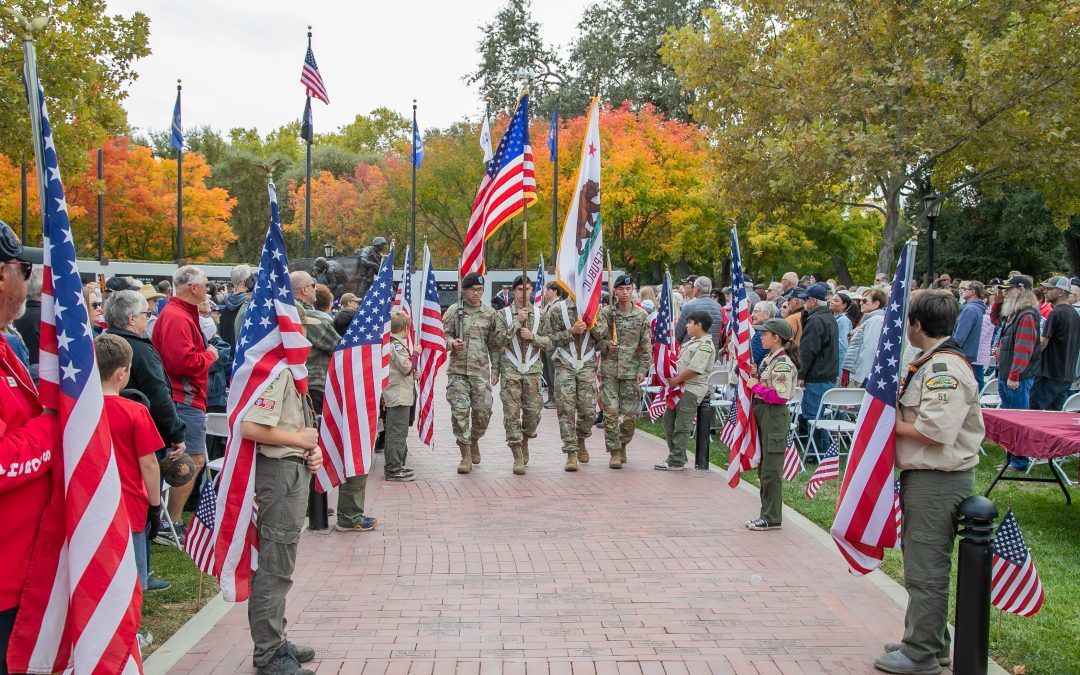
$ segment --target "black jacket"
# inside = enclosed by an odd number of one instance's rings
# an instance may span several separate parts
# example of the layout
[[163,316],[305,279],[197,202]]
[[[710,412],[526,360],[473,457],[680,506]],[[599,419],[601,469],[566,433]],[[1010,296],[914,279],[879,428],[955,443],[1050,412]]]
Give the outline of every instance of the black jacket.
[[27,300],[24,315],[13,322],[16,329],[23,339],[28,351],[29,364],[34,365],[38,363],[39,357],[39,347],[41,312],[41,300]]
[[184,442],[185,424],[179,419],[172,398],[169,381],[166,377],[160,357],[152,345],[150,339],[139,336],[129,331],[110,327],[106,332],[121,337],[126,340],[133,350],[131,373],[128,389],[136,389],[144,394],[150,402],[150,410],[151,416],[162,438],[168,444]]
[[237,338],[235,331],[235,320],[237,315],[244,303],[249,297],[246,292],[232,294],[226,297],[220,312],[219,331],[220,336],[228,345],[231,349],[235,349]]
[[335,316],[333,322],[334,329],[339,335],[343,337],[355,315],[355,310],[347,309],[341,309]]
[[800,357],[802,366],[799,373],[801,379],[807,383],[835,382],[838,376],[839,366],[839,339],[836,321],[829,308],[823,302],[813,310],[805,313],[803,319],[803,330],[800,342]]

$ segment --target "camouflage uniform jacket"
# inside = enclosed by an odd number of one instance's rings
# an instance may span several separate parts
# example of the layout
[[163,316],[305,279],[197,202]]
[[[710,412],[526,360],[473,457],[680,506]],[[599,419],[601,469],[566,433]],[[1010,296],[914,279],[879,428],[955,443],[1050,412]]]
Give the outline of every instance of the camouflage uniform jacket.
[[[651,327],[647,314],[642,308],[632,305],[630,309],[625,311],[612,306],[605,307],[600,313],[608,322],[609,332],[601,343],[601,376],[605,379],[619,379],[636,380],[638,375],[645,376],[649,371],[652,361]],[[610,352],[610,327],[613,317],[617,333],[618,350]]]
[[[594,326],[577,337],[568,330],[578,319],[577,309],[573,300],[568,298],[553,304],[542,324],[541,335],[550,339],[552,348],[552,358],[555,364],[575,370],[583,368],[596,369],[595,346],[598,342],[609,338],[608,322],[603,313],[598,313]],[[579,361],[581,365],[576,365],[574,361]]]
[[308,371],[308,388],[324,391],[327,372],[332,355],[340,340],[340,336],[333,327],[332,320],[325,313],[314,310],[310,304],[297,300],[303,311],[304,323],[307,338],[312,344],[306,363]]
[[[462,336],[458,336],[458,304],[455,303],[448,308],[443,316],[444,331],[447,341],[448,365],[447,374],[490,378],[493,367],[498,367],[499,357],[499,347],[496,331],[496,311],[485,304],[475,307],[465,304]],[[459,338],[464,340],[465,348],[460,352],[453,351],[451,342]]]
[[[496,312],[496,344],[503,350],[499,360],[499,370],[502,375],[516,376],[521,375],[538,375],[542,372],[541,350],[551,350],[551,339],[539,335],[543,319],[543,312],[530,303],[525,309],[530,314],[524,324],[518,321],[517,314],[522,308],[513,304]],[[521,327],[529,329],[535,337],[524,346],[518,334]]]

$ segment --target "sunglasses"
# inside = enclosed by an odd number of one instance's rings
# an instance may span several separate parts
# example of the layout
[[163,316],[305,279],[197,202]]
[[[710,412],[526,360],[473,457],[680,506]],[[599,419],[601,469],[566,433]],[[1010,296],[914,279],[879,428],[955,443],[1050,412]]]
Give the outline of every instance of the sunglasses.
[[20,260],[14,259],[6,261],[6,262],[19,265],[24,280],[29,280],[33,267],[32,263],[27,262]]
[[136,314],[142,315],[149,319],[153,316],[153,312],[150,310],[146,310],[148,311],[138,312]]
[[103,303],[99,302],[92,302],[91,304],[92,308],[96,310],[101,308]]

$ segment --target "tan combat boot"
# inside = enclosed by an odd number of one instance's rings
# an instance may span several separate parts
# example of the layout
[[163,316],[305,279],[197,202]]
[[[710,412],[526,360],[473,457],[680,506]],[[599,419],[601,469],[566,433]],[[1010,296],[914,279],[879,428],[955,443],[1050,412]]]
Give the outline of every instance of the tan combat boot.
[[480,452],[478,444],[478,439],[473,439],[471,442],[471,464],[479,464],[481,460]]
[[616,469],[621,469],[622,465],[620,457],[620,451],[610,451],[609,468]]
[[620,460],[621,464],[626,464],[628,461],[626,451],[626,445],[622,445],[621,449],[619,450]]
[[511,445],[510,448],[514,459],[513,468],[513,474],[518,475],[524,475],[526,472],[522,454],[522,450],[520,446],[516,445]]
[[589,463],[590,459],[590,456],[587,449],[585,445],[585,439],[579,437],[577,442],[578,446],[577,455],[577,460],[582,463]]
[[529,449],[528,447],[529,439],[527,436],[522,439],[521,448],[523,465],[527,466],[529,462]]
[[564,465],[564,470],[568,472],[574,472],[578,470],[578,462],[577,451],[566,452],[567,456],[566,462]]
[[466,444],[459,444],[459,448],[461,453],[461,461],[458,466],[457,471],[460,474],[466,474],[471,471],[473,463],[471,457],[470,446]]

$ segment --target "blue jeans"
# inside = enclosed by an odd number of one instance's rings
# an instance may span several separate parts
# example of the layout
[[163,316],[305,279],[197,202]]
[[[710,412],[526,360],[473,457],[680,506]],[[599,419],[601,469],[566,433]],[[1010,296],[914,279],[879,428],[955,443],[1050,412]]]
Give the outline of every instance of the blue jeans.
[[[807,424],[816,417],[823,395],[835,386],[833,382],[822,382],[818,383],[805,383],[803,387],[803,396],[800,415]],[[828,432],[819,429],[814,435],[817,454],[822,455],[828,448],[830,441]]]
[[973,374],[977,384],[980,395],[985,384],[985,366],[981,365],[974,365],[973,363],[972,368]]
[[148,569],[150,543],[148,539],[149,527],[148,525],[145,531],[139,532],[132,532],[132,537],[136,566],[141,588],[144,592],[147,587],[149,578]]
[[[1000,380],[998,389],[1001,402],[1000,409],[1017,409],[1026,410],[1031,408],[1030,398],[1034,377],[1020,379],[1018,388],[1012,389]],[[1014,457],[1010,462],[1010,467],[1015,470],[1022,471],[1027,470],[1031,460],[1023,457]]]
[[1058,411],[1062,410],[1065,402],[1070,394],[1071,381],[1061,381],[1040,377],[1034,383],[1031,394],[1031,409]]

